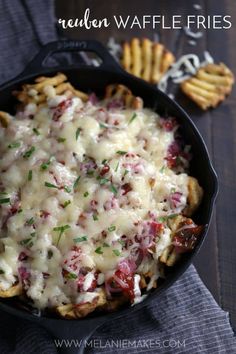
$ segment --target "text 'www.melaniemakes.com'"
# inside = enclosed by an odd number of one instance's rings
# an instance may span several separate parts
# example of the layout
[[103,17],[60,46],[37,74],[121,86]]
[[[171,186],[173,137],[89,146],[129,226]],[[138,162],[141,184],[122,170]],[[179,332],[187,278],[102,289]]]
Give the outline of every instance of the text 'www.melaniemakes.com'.
[[114,349],[127,349],[132,348],[139,349],[137,348],[148,349],[155,349],[157,350],[163,348],[184,348],[186,345],[185,340],[180,340],[171,338],[171,339],[160,340],[158,339],[133,340],[126,339],[118,340],[105,340],[93,339],[89,340],[71,339],[55,339],[54,342],[56,348],[79,348],[82,346],[86,348],[105,349],[109,349],[107,348]]

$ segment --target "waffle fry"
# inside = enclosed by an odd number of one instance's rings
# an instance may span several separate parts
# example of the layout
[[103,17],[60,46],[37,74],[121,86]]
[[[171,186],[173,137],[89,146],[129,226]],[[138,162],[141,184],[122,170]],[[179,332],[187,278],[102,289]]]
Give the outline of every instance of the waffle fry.
[[192,250],[194,246],[198,236],[200,236],[201,232],[203,231],[204,227],[200,225],[200,226],[195,225],[195,224],[191,218],[188,218],[182,215],[179,215],[174,218],[168,219],[168,225],[171,230],[171,234],[172,244],[165,248],[161,255],[160,260],[162,263],[169,267],[171,267],[181,258],[181,254]]
[[187,216],[192,216],[199,206],[202,200],[203,194],[203,190],[201,186],[199,184],[196,178],[192,177],[188,177],[188,190],[187,205],[183,211],[183,214]]
[[162,44],[153,42],[146,38],[140,40],[137,38],[133,38],[130,43],[125,42],[123,46],[123,55],[121,61],[123,68],[128,72],[134,75],[147,81],[155,84],[159,82],[161,78],[166,72],[173,63],[175,59],[174,55],[163,46]]
[[0,298],[8,298],[20,295],[22,294],[22,287],[20,283],[19,283],[17,284],[16,284],[12,286],[9,289],[5,290],[1,290],[0,288]]
[[120,84],[111,84],[106,87],[105,94],[105,98],[109,100],[113,99],[122,100],[126,108],[142,109],[143,107],[143,100],[139,97],[134,96],[130,90],[125,86]]
[[118,297],[118,298],[110,300],[106,300],[106,302],[101,308],[102,311],[112,312],[117,310],[123,305],[126,303],[130,302],[129,301],[128,297],[126,295],[122,295]]
[[56,312],[62,317],[68,319],[75,319],[84,317],[95,310],[96,309],[101,307],[105,305],[107,301],[106,299],[105,292],[106,291],[102,290],[98,293],[98,295],[91,303],[89,302],[84,302],[86,303],[75,305],[77,304],[68,304],[60,306],[56,308]]
[[64,94],[70,97],[72,94],[80,98],[84,101],[88,101],[88,95],[81,91],[76,89],[67,81],[67,76],[61,73],[56,74],[58,75],[52,77],[48,77],[42,76],[35,79],[35,83],[23,85],[22,90],[20,91],[14,91],[13,93],[20,102],[25,105],[31,103],[33,103],[37,105],[41,105],[45,103],[48,97],[50,97],[48,87],[51,86],[54,88],[56,94],[60,95]]
[[209,64],[204,67],[200,68],[195,76],[181,83],[181,88],[184,93],[199,106],[202,110],[206,110],[211,107],[215,108],[219,103],[225,100],[226,96],[231,93],[234,80],[234,76],[230,69],[224,64],[220,63],[221,64]]
[[0,125],[5,128],[7,127],[11,119],[11,116],[7,113],[3,111],[0,111]]
[[[175,252],[174,247],[175,246],[171,245],[164,249],[164,250],[162,254],[161,253],[160,261],[168,266],[172,266],[179,260],[180,256],[180,255]],[[168,225],[171,230],[173,236],[180,226],[186,219],[187,218],[181,215],[179,215],[174,218],[169,219],[168,221]]]

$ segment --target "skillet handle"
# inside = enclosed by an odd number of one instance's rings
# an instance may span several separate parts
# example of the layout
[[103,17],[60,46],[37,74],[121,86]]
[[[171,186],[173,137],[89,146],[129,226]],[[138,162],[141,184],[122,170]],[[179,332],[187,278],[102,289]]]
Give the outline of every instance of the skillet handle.
[[107,67],[111,68],[116,71],[124,71],[121,67],[112,56],[102,43],[95,40],[63,40],[59,41],[51,42],[42,47],[38,54],[34,57],[20,76],[28,76],[36,73],[40,73],[44,71],[47,67],[45,64],[46,60],[55,53],[62,52],[92,52],[98,55],[102,59],[102,63],[100,67]]

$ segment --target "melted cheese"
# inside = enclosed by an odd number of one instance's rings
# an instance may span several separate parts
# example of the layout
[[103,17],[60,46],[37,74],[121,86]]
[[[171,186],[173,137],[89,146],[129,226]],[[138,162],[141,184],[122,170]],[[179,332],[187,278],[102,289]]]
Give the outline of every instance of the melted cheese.
[[[77,97],[73,97],[67,109],[62,110],[58,119],[54,119],[55,109],[65,100],[65,96],[55,96],[55,90],[51,87],[47,87],[44,92],[48,97],[48,105],[39,109],[34,105],[28,105],[23,112],[18,112],[7,128],[0,128],[0,151],[1,155],[0,168],[1,173],[0,177],[1,199],[10,198],[10,203],[1,203],[0,208],[0,219],[2,226],[1,240],[3,247],[0,258],[0,287],[7,290],[19,279],[27,294],[38,308],[52,307],[72,302],[79,303],[92,300],[97,296],[93,284],[97,282],[97,288],[117,270],[121,261],[132,258],[140,245],[136,241],[137,236],[143,237],[146,225],[154,220],[149,214],[155,214],[155,221],[159,217],[181,212],[186,204],[188,175],[182,171],[177,174],[167,167],[166,158],[169,146],[174,140],[174,131],[167,131],[161,127],[159,116],[148,108],[135,112],[135,119],[131,121],[134,111],[127,109],[117,109],[107,110],[105,101],[93,106],[90,102],[84,103]],[[158,276],[158,260],[162,252],[171,242],[170,229],[163,223],[164,232],[154,239],[155,249],[151,258],[142,261],[137,271],[141,274],[156,268],[149,289]],[[135,303],[142,299],[139,286],[140,274],[134,274]],[[171,200],[173,190],[181,194],[180,201],[175,206]]]

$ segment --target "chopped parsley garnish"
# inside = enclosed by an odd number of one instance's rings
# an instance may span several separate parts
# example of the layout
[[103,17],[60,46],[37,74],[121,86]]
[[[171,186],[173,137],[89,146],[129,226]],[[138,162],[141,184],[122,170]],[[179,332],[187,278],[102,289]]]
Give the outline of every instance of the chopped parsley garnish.
[[90,194],[88,193],[90,192],[86,191],[83,196],[86,197]]
[[58,189],[58,186],[55,185],[48,182],[44,182],[46,183],[44,185],[49,188],[54,188]]
[[78,185],[79,181],[81,177],[82,176],[78,176],[75,181],[73,185],[73,189],[76,189]]
[[14,142],[8,145],[9,150],[10,149],[16,148],[20,147],[21,143],[19,142]]
[[87,241],[87,236],[80,236],[82,237],[74,238],[74,242],[79,243],[80,242]]
[[34,224],[34,218],[32,217],[26,221],[26,223],[29,227],[30,226]]
[[81,128],[77,128],[76,133],[76,140],[78,140],[78,138],[81,132]]
[[18,214],[23,212],[23,209],[19,209],[17,212]]
[[159,171],[161,173],[163,173],[166,167],[164,164]]
[[4,274],[5,273],[1,268],[0,270],[0,274]]
[[64,186],[64,190],[68,193],[71,193],[71,188],[67,186]]
[[104,159],[102,162],[103,165],[107,163],[107,159]]
[[95,171],[93,170],[88,170],[87,173],[88,176],[93,176]]
[[98,215],[97,214],[93,214],[93,220],[96,221],[98,220]]
[[66,141],[66,138],[60,137],[56,140],[60,143],[62,143]]
[[103,245],[103,247],[110,247],[110,245],[108,243],[104,242]]
[[100,185],[103,185],[109,182],[109,180],[105,178],[99,178],[99,181]]
[[111,225],[108,229],[109,232],[112,232],[116,230],[116,226],[115,225]]
[[31,181],[32,179],[33,174],[32,170],[29,170],[28,173],[28,181]]
[[171,193],[175,193],[176,190],[173,186],[170,191]]
[[122,245],[123,248],[126,244],[127,243],[123,240],[119,240],[118,242]]
[[61,225],[63,226],[55,227],[54,226],[53,231],[59,231],[59,235],[57,241],[56,246],[58,246],[60,241],[61,237],[66,230],[70,229],[70,225]]
[[170,214],[172,215],[162,216],[164,217],[159,217],[158,220],[160,222],[164,222],[168,220],[169,219],[175,218],[175,217],[179,215],[177,214]]
[[4,198],[0,199],[0,204],[6,204],[10,203],[10,198]]
[[137,116],[137,115],[135,112],[130,119],[128,124],[131,124]]
[[103,254],[102,247],[97,247],[99,248],[96,248],[95,252],[98,254]]
[[43,170],[46,170],[48,168],[52,161],[53,157],[52,157],[46,162],[42,163],[40,167],[42,171]]
[[115,172],[117,172],[118,171],[119,163],[120,162],[118,162],[115,168]]
[[115,194],[119,193],[118,192],[116,188],[112,183],[110,186],[110,190]]
[[70,273],[72,272],[66,274],[66,278],[71,279],[76,279],[77,277],[78,276],[74,273]]
[[101,128],[105,128],[105,130],[108,126],[107,125],[103,123],[99,123],[99,125]]
[[32,237],[35,237],[36,236],[36,232],[34,232],[30,233],[31,238]]
[[20,245],[27,245],[31,240],[31,238],[28,238],[20,241]]
[[121,252],[119,250],[115,249],[112,250],[113,252],[116,256],[120,256],[121,254]]
[[116,152],[116,153],[120,155],[124,155],[128,152],[126,151],[122,151],[120,150]]
[[70,203],[71,205],[71,200],[68,200],[64,202],[63,207],[64,208],[66,208]]
[[39,129],[33,128],[33,132],[38,136],[40,135],[39,131],[37,130]]
[[23,158],[24,158],[28,159],[32,154],[35,150],[35,148],[33,145],[30,149],[23,154]]
[[129,172],[129,170],[125,169],[124,176],[126,176]]

